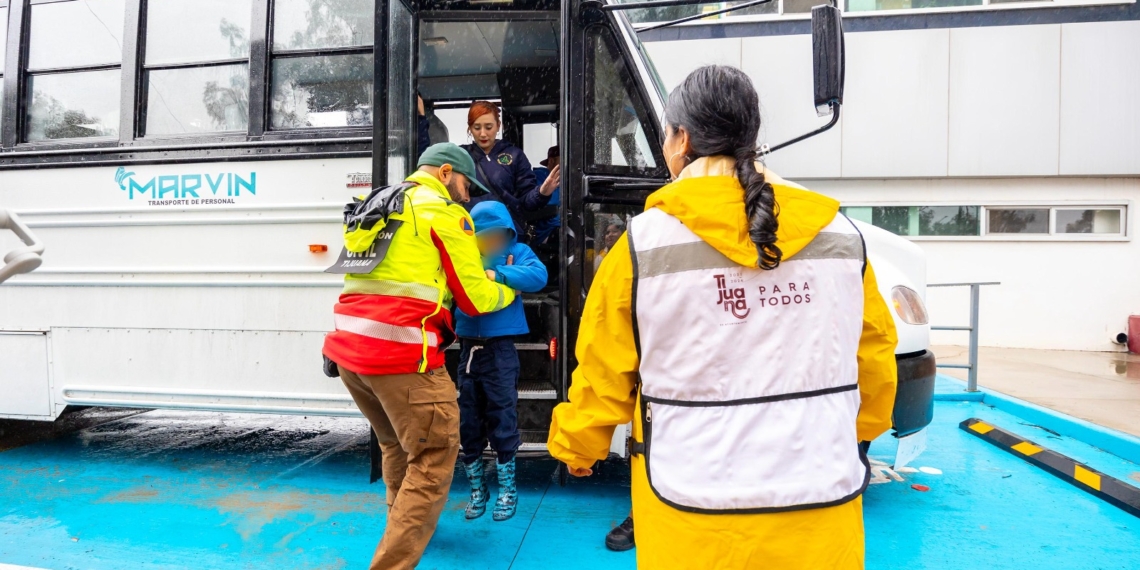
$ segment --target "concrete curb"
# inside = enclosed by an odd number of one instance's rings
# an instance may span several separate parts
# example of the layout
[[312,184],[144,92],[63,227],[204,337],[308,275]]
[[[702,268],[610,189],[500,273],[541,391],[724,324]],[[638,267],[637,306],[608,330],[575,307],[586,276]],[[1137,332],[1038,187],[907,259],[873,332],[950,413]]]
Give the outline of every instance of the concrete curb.
[[1103,426],[1096,424],[995,391],[980,387],[978,392],[970,393],[965,391],[965,382],[949,376],[939,374],[937,380],[962,387],[961,392],[935,393],[935,401],[979,401],[1042,427],[1093,446],[1131,462],[1140,464],[1140,438]]

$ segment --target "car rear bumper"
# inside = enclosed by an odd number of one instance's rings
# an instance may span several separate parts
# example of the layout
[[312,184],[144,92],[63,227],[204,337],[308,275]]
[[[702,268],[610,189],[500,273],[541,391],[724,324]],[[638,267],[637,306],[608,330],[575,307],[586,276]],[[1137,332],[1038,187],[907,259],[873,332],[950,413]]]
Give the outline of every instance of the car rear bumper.
[[927,350],[917,353],[897,356],[898,383],[895,403],[892,415],[892,422],[896,437],[903,437],[919,431],[931,423],[933,418],[935,377],[936,371],[934,354]]

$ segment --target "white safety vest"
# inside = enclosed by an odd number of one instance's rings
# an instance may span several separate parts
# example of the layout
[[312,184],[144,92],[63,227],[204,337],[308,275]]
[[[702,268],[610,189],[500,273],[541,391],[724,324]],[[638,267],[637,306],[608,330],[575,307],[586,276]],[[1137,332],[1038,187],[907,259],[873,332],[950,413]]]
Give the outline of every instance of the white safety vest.
[[705,242],[673,216],[653,208],[631,220],[628,235],[634,266],[633,306],[635,338],[640,356],[640,392],[643,439],[636,450],[643,454],[650,486],[661,501],[683,511],[719,514],[778,512],[843,504],[861,494],[869,481],[869,465],[858,447],[856,420],[859,408],[857,351],[862,329],[865,250],[860,233],[846,217],[838,214],[806,247],[772,271],[740,266]]

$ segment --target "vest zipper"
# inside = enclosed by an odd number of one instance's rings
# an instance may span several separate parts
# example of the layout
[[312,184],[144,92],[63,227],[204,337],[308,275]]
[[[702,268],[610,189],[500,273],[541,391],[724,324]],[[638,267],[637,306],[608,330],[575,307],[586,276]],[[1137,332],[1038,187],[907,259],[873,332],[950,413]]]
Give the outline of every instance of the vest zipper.
[[646,402],[646,412],[645,421],[648,423],[652,422],[651,421],[651,403]]

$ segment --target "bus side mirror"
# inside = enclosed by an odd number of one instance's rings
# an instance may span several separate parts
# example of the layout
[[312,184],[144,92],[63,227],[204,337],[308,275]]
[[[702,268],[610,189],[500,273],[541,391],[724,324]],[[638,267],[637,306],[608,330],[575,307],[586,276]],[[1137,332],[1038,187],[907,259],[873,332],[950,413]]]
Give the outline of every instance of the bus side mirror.
[[814,74],[814,102],[819,117],[832,113],[832,105],[842,104],[844,80],[844,47],[841,12],[837,7],[827,4],[813,6],[811,14]]

